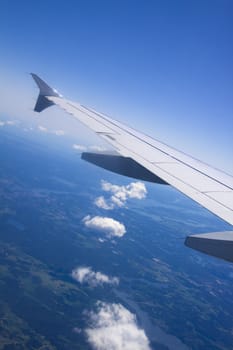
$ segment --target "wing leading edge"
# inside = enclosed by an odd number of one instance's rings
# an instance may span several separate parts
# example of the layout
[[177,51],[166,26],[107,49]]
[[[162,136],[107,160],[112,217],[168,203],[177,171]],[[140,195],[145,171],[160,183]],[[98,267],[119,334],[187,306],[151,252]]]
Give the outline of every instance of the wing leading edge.
[[[171,185],[231,225],[233,225],[233,177],[218,170],[161,142],[135,130],[107,116],[92,109],[65,99],[36,75],[32,74],[33,78],[41,90],[34,110],[39,112],[48,107],[55,104],[77,119],[114,147],[118,154],[122,157],[130,159],[137,163],[159,179],[163,182]],[[233,250],[232,252],[232,262],[233,260]]]

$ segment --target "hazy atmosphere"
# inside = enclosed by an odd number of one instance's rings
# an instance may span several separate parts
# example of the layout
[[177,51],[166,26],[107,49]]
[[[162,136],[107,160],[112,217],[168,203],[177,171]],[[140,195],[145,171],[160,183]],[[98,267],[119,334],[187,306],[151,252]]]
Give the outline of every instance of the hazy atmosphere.
[[[188,235],[232,230],[231,221],[215,215],[186,196],[173,187],[163,183],[152,183],[120,175],[95,166],[81,159],[81,152],[106,152],[112,147],[55,105],[39,114],[33,110],[38,96],[38,89],[30,74],[36,73],[66,98],[92,108],[224,171],[233,175],[232,151],[233,147],[233,3],[229,0],[149,0],[25,1],[1,0],[0,5],[0,247],[0,350],[233,350],[233,264],[199,252],[184,245],[185,240]],[[194,195],[205,194],[205,181],[201,193],[193,183]],[[230,185],[223,194],[229,203]],[[124,159],[135,160],[120,152]],[[115,133],[112,141],[123,135]],[[194,173],[198,168],[189,166]],[[225,184],[218,181],[219,188]]]

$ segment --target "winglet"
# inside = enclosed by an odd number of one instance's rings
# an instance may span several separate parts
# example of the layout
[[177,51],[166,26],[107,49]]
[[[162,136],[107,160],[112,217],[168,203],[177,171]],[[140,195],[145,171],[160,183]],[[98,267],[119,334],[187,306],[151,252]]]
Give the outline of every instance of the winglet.
[[46,97],[52,96],[61,97],[57,91],[52,88],[40,78],[40,77],[33,73],[31,73],[32,77],[36,83],[40,91],[39,94],[36,104],[33,111],[40,112],[49,107],[53,105],[55,104],[53,102],[48,100]]

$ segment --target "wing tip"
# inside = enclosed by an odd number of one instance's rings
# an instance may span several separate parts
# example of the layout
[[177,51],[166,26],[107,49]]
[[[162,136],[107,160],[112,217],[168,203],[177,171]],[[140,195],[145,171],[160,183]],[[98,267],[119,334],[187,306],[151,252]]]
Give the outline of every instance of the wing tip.
[[39,112],[40,112],[49,107],[53,105],[55,104],[53,102],[48,100],[46,97],[52,96],[57,97],[61,97],[61,96],[56,90],[52,88],[43,80],[36,74],[34,73],[30,73],[30,74],[35,82],[39,89],[39,95],[36,102],[34,109],[34,111]]

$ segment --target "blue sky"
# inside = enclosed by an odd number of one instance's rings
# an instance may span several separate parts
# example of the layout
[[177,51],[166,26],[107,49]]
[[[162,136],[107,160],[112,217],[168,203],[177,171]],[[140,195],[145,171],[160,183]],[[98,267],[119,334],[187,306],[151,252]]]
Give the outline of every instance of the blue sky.
[[77,142],[83,135],[83,129],[57,110],[46,111],[40,116],[35,116],[32,110],[37,91],[28,74],[32,71],[37,73],[68,98],[76,100],[110,115],[167,143],[229,172],[233,173],[232,155],[233,143],[233,46],[233,4],[231,0],[206,0],[198,1],[174,0],[78,1],[23,1],[2,0],[0,6],[0,45],[1,49],[0,66],[0,94],[1,98],[0,115],[41,124],[53,128],[63,129],[77,136]]

